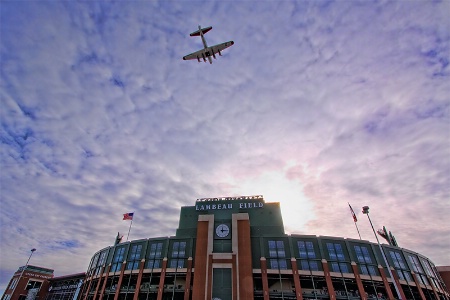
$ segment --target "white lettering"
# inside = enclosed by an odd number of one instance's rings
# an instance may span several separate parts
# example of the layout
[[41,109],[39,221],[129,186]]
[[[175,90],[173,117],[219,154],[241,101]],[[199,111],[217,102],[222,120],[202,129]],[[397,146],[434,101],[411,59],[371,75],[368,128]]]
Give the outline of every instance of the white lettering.
[[45,279],[52,278],[54,277],[52,276],[48,276],[36,274],[30,273],[24,273],[24,275],[32,277],[45,278]]
[[[228,209],[233,209],[233,203],[221,203],[219,204],[215,204],[195,205],[196,212],[197,211],[211,210]],[[243,202],[239,203],[239,209],[245,209],[260,208],[264,207],[264,203],[262,202],[255,202],[251,201],[253,202]]]

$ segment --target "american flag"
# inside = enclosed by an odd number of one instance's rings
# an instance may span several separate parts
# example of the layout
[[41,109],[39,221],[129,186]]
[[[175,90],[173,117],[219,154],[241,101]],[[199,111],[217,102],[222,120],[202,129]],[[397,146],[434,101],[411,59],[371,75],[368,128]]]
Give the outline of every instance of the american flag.
[[133,218],[134,213],[127,213],[123,214],[123,220],[132,220]]
[[357,222],[357,218],[350,204],[348,203],[352,216],[355,223]]

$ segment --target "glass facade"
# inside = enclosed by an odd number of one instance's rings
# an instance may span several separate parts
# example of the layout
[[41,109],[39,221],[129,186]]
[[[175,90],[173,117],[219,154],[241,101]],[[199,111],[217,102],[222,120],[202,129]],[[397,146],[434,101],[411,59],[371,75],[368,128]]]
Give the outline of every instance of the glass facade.
[[376,267],[373,260],[371,255],[370,254],[368,247],[364,246],[355,245],[354,248],[357,259],[359,263],[358,265],[359,267],[360,274],[366,275],[370,275],[374,276],[378,275],[378,272],[376,271]]
[[409,269],[407,268],[401,252],[390,250],[389,249],[389,253],[394,265],[395,270],[400,280],[413,281]]
[[278,269],[283,270],[287,269],[286,253],[285,251],[284,242],[281,240],[269,240],[268,242],[269,254],[270,259],[269,260],[270,268],[273,269]]
[[[253,252],[266,257],[268,270],[267,279],[270,299],[282,297],[286,299],[295,298],[295,287],[291,267],[291,257],[296,260],[299,271],[299,279],[304,299],[316,299],[328,297],[328,287],[323,271],[323,263],[329,264],[331,283],[336,294],[336,299],[360,299],[358,287],[350,263],[354,260],[361,276],[366,275],[361,281],[368,299],[386,299],[388,294],[379,273],[377,262],[382,260],[375,251],[371,242],[347,242],[341,239],[323,239],[319,237],[303,239],[298,236],[288,238],[258,238],[253,237],[252,247],[261,247]],[[93,300],[93,295],[104,287],[102,300],[113,300],[119,292],[119,300],[131,300],[138,290],[138,300],[146,300],[157,299],[158,293],[163,293],[167,299],[183,299],[188,277],[186,273],[187,260],[196,251],[192,249],[193,240],[168,239],[122,244],[97,252],[93,257],[88,271],[93,276],[92,283],[87,285],[83,295],[87,295],[87,300]],[[391,264],[400,280],[402,289],[406,299],[421,299],[420,288],[427,300],[435,299],[434,288],[439,294],[443,286],[441,281],[434,269],[434,265],[425,258],[401,249],[384,248]],[[223,298],[228,298],[232,290],[233,268],[213,268],[213,285],[222,286],[214,291]],[[263,299],[263,276],[255,272],[253,280],[255,295],[254,299]],[[138,276],[142,259],[144,259],[142,278],[138,289]],[[110,272],[108,276],[100,270],[111,263]],[[416,288],[411,272],[415,273],[421,286]],[[163,276],[163,259],[167,259],[167,273]],[[260,268],[259,260],[252,260],[254,269]],[[396,296],[395,287],[390,283],[391,293]],[[67,300],[54,298],[59,294],[55,293],[51,300]],[[120,271],[125,260],[124,272]],[[165,282],[160,290],[161,279]],[[192,289],[193,279],[188,288]],[[193,262],[195,268],[195,258]]]
[[419,259],[414,255],[410,254],[406,255],[408,256],[412,269],[416,274],[416,276],[421,284],[427,285],[429,284],[423,269],[420,263],[419,264]]
[[298,265],[299,270],[319,271],[319,262],[321,262],[316,259],[319,257],[317,253],[316,252],[314,245],[312,241],[297,241],[298,254],[300,259]]
[[173,243],[170,264],[170,268],[184,268],[184,264],[186,253],[186,242],[178,242],[178,241]]
[[139,264],[141,259],[142,245],[132,245],[132,246],[126,266],[126,270],[135,270],[139,268]]
[[161,242],[154,242],[150,244],[150,251],[148,259],[146,263],[146,268],[148,269],[161,268],[162,257],[163,243]]
[[345,273],[350,273],[350,271],[349,264],[345,262],[346,260],[344,253],[343,246],[339,243],[335,243],[327,242],[326,245],[330,262],[329,261],[330,267],[330,271],[334,272]]
[[124,262],[124,257],[125,247],[118,247],[120,248],[116,248],[116,252],[115,252],[110,272],[115,272],[120,271],[123,260]]

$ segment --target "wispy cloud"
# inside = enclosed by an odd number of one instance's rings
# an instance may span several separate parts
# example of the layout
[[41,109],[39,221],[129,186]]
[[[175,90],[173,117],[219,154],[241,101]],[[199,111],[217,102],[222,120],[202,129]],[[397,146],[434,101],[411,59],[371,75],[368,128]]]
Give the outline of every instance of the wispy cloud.
[[[330,1],[232,2],[144,1],[132,3],[66,2],[1,2],[1,151],[1,290],[16,269],[25,262],[29,249],[38,248],[32,263],[55,269],[58,275],[85,271],[93,253],[113,243],[117,231],[127,232],[129,223],[121,220],[122,213],[136,211],[130,239],[175,235],[181,206],[194,204],[195,198],[255,193],[266,195],[267,201],[279,201],[292,212],[283,211],[286,228],[288,232],[356,237],[347,202],[351,203],[358,215],[358,206],[369,205],[376,227],[386,225],[396,236],[400,246],[422,253],[438,264],[447,264],[450,235],[446,220],[450,208],[449,63],[449,2],[401,1],[388,2]],[[182,56],[201,48],[200,39],[188,36],[199,24],[215,28],[205,36],[210,45],[233,39],[236,43],[211,65],[181,60]],[[369,226],[361,217],[360,229],[364,239],[374,239]],[[71,265],[65,259],[70,251]]]

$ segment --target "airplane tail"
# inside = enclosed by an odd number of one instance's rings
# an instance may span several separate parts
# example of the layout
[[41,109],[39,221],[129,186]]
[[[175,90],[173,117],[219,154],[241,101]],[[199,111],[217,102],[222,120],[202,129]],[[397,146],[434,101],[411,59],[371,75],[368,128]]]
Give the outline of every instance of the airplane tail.
[[205,28],[201,28],[201,30],[199,25],[199,30],[196,31],[191,33],[190,36],[200,36],[200,31],[204,34],[205,34],[211,30],[212,28],[212,26],[207,27]]

